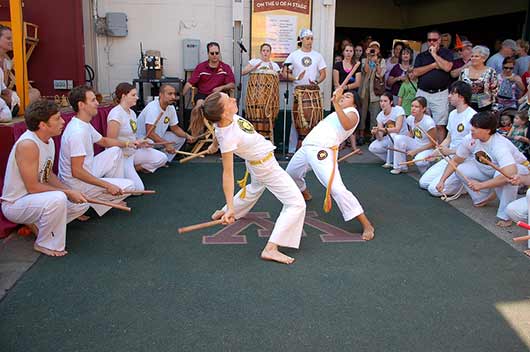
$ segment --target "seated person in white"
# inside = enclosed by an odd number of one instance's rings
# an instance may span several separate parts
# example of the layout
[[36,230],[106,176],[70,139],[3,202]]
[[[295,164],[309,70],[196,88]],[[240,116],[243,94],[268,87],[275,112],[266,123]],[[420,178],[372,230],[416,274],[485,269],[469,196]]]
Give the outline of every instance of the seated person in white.
[[425,158],[431,154],[433,150],[434,144],[424,133],[428,133],[433,140],[436,140],[436,126],[434,121],[430,116],[425,114],[427,106],[427,100],[423,97],[417,97],[412,101],[411,108],[411,115],[407,117],[406,122],[409,131],[408,135],[396,135],[394,138],[394,147],[397,149],[394,152],[394,168],[389,172],[396,174],[407,171],[408,167],[402,164],[406,161],[406,156],[410,156],[413,160],[417,160],[416,165],[421,173],[425,172],[429,166],[430,162],[426,160],[418,160]]
[[[528,210],[530,202],[530,189],[526,191],[526,196],[513,201],[506,206],[506,212],[510,218],[512,220],[516,222],[521,221],[528,223],[530,223],[530,219]],[[530,175],[522,175],[516,174],[510,181],[511,184],[517,186],[523,185],[530,186]],[[524,251],[527,256],[530,256],[530,249]],[[529,249],[530,247],[530,239],[527,244]],[[530,231],[528,233],[530,236]]]
[[[483,206],[498,197],[500,201],[497,213],[497,226],[506,227],[511,225],[511,221],[506,211],[507,205],[516,199],[518,187],[510,184],[508,179],[503,175],[487,164],[487,159],[511,177],[517,174],[526,175],[529,170],[521,164],[526,161],[525,156],[507,139],[496,132],[497,126],[497,119],[495,115],[487,110],[474,115],[470,122],[471,126],[471,133],[464,138],[457,149],[453,162],[458,168],[458,177],[471,197],[475,207]],[[444,189],[446,180],[455,170],[448,164],[436,188],[440,192]]]
[[393,95],[389,92],[385,92],[380,98],[379,104],[380,103],[381,110],[376,119],[378,124],[371,130],[372,134],[376,139],[369,146],[368,150],[386,162],[381,167],[388,168],[392,168],[393,158],[393,151],[386,149],[393,146],[392,140],[396,134],[407,135],[408,131],[407,125],[405,122],[405,110],[400,106],[393,106]]
[[[70,91],[69,100],[74,110],[77,114],[69,123],[64,131],[61,140],[59,167],[59,177],[68,187],[80,191],[87,197],[95,199],[117,203],[121,203],[128,196],[123,194],[124,191],[134,191],[133,181],[119,177],[123,174],[123,156],[121,148],[136,147],[137,142],[121,141],[113,138],[103,137],[90,123],[91,119],[97,115],[99,105],[95,95],[91,88],[84,86],[78,86]],[[100,217],[111,208],[107,206],[90,204]],[[94,142],[107,149],[95,156],[93,146]]]
[[82,193],[68,188],[58,180],[57,176],[52,171],[55,153],[55,145],[52,137],[60,135],[64,127],[65,122],[61,117],[55,104],[44,100],[39,100],[28,106],[25,111],[25,119],[28,130],[22,134],[13,147],[9,155],[2,194],[2,212],[7,219],[15,223],[26,224],[34,231],[37,237],[34,246],[35,250],[50,256],[63,256],[67,254],[65,248],[67,223],[85,213],[89,206]]
[[[147,138],[156,143],[165,143],[164,152],[166,154],[168,161],[172,161],[176,153],[186,141],[193,143],[196,139],[184,131],[178,125],[179,122],[176,110],[173,104],[177,101],[176,90],[173,86],[167,84],[162,84],[159,93],[159,97],[148,104],[142,111],[138,117],[138,128],[137,137],[140,139]],[[170,130],[168,132],[168,125]]]
[[[136,141],[137,121],[135,112],[130,108],[136,104],[138,99],[137,92],[133,85],[125,82],[118,85],[115,91],[115,98],[118,103],[110,112],[107,118],[107,137],[127,141],[131,144]],[[124,165],[124,172],[123,177],[133,181],[135,191],[144,191],[144,185],[136,170],[145,170],[149,172],[153,172],[167,163],[167,157],[164,153],[149,147],[146,141],[139,141],[141,148],[136,149],[131,147],[123,149]]]
[[[229,97],[226,93],[216,92],[207,96],[203,104],[195,107],[200,118],[194,122],[206,120],[214,122],[216,139],[209,148],[210,153],[216,152],[217,143],[221,151],[223,171],[222,185],[226,201],[226,205],[212,215],[213,220],[222,219],[225,224],[233,223],[237,219],[244,217],[253,207],[267,188],[272,193],[282,202],[283,206],[267,243],[261,254],[261,258],[286,264],[291,264],[295,259],[280,252],[279,247],[299,248],[304,223],[306,206],[303,199],[294,182],[280,166],[274,156],[275,146],[256,131],[251,123],[236,114],[238,110],[236,99]],[[234,154],[245,160],[247,171],[243,180],[246,184],[247,176],[251,174],[251,183],[243,188],[234,196],[234,182],[233,159]]]
[[366,216],[362,207],[357,199],[344,185],[338,168],[337,157],[339,145],[352,135],[359,122],[358,112],[354,106],[354,95],[350,91],[344,94],[340,87],[335,91],[332,101],[335,111],[318,123],[305,138],[300,149],[294,154],[287,167],[286,171],[294,180],[306,200],[311,199],[305,180],[305,174],[311,168],[322,185],[326,186],[326,194],[324,206],[324,211],[329,212],[331,208],[331,196],[336,202],[346,222],[356,218],[360,222],[363,228],[363,240],[370,240],[374,238],[374,229]]
[[[441,150],[445,156],[452,157],[464,137],[470,133],[471,126],[469,121],[477,113],[469,105],[472,93],[470,85],[462,81],[456,81],[450,86],[449,101],[455,108],[449,115],[447,128],[448,132],[446,137],[440,145]],[[450,196],[461,193],[463,189],[462,183],[456,174],[451,175],[445,182],[444,190],[441,194],[436,188],[447,165],[446,161],[442,159],[428,169],[422,176],[419,181],[420,187],[428,190],[431,195],[438,197],[443,195]],[[434,159],[440,156],[436,149],[431,155]]]

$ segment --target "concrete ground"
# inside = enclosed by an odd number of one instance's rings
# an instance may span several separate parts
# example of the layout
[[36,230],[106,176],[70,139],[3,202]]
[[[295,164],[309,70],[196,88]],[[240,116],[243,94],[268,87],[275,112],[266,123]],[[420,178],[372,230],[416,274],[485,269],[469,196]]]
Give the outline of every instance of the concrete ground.
[[[35,263],[39,256],[37,252],[33,251],[32,247],[34,240],[33,236],[25,237],[18,236],[15,232],[0,242],[0,299],[2,299],[7,292],[26,271]],[[500,228],[495,226],[497,204],[494,202],[483,208],[476,208],[472,206],[468,196],[464,195],[458,199],[450,202],[451,205],[495,235],[509,244],[516,250],[522,253],[526,248],[526,243],[514,243],[511,239],[514,237],[527,235],[526,231],[518,227],[514,226],[507,228]],[[347,163],[382,163],[379,159],[368,151],[367,144],[361,147],[363,154],[353,156],[346,160]],[[219,156],[209,156],[201,159],[197,159],[193,162],[220,162]],[[412,177],[418,180],[419,174],[413,171],[406,174],[397,175],[394,177]],[[278,160],[283,164],[288,161],[278,156]],[[339,155],[347,154],[350,150],[342,150]],[[381,169],[381,172],[390,172],[387,170]],[[530,342],[530,331],[528,337]]]

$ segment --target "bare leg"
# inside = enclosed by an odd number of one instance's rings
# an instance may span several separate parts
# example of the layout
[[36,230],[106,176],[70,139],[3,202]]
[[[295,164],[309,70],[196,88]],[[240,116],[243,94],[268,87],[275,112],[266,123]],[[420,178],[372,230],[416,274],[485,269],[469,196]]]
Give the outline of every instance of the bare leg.
[[278,245],[274,243],[270,242],[268,242],[261,254],[261,258],[265,260],[275,261],[281,263],[286,264],[290,264],[294,262],[294,258],[288,256],[282,253],[278,250]]
[[35,243],[33,247],[35,251],[42,253],[49,256],[53,256],[57,257],[64,256],[69,252],[65,251],[57,251],[48,249],[40,246],[36,244]]
[[375,234],[375,230],[373,226],[368,219],[364,213],[361,213],[357,218],[357,219],[361,224],[363,228],[362,238],[367,241],[371,240],[374,238]]
[[354,132],[349,138],[351,146],[351,150],[353,151],[355,150],[359,150],[358,154],[363,154],[363,152],[359,149],[357,148],[356,141],[356,135]]

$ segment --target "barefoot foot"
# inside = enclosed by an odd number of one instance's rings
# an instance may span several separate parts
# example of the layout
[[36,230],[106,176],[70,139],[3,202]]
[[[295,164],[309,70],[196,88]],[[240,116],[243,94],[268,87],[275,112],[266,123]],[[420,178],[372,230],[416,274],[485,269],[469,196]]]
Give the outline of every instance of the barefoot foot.
[[211,215],[212,220],[217,220],[221,219],[225,212],[222,210],[216,210],[212,215],[212,217]]
[[482,207],[495,200],[496,198],[496,194],[495,192],[491,192],[493,193],[491,194],[483,201],[474,205],[476,207]]
[[36,244],[35,243],[33,247],[35,251],[36,251],[49,256],[53,256],[57,257],[64,256],[67,254],[67,251],[57,251],[48,249],[43,247]]
[[260,257],[264,260],[274,261],[285,264],[289,264],[294,263],[295,259],[284,254],[280,252],[276,249],[269,249],[265,248],[262,252]]
[[77,220],[84,222],[84,221],[88,221],[90,218],[90,217],[86,215],[82,215],[78,217],[77,216]]
[[495,225],[499,227],[506,228],[506,227],[510,227],[512,225],[512,221],[510,220],[498,220]]
[[523,251],[524,254],[530,257],[530,249],[528,250]]

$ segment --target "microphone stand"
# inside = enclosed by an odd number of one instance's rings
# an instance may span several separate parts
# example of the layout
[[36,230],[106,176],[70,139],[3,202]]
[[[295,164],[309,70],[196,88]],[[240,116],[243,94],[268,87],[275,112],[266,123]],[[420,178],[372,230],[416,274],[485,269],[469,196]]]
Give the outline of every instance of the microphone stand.
[[283,140],[282,153],[284,158],[286,158],[286,130],[287,122],[286,124],[287,114],[287,107],[289,99],[290,94],[289,91],[289,87],[290,81],[288,77],[289,75],[289,68],[290,64],[285,64],[284,62],[284,66],[286,66],[287,76],[286,85],[286,89],[284,93],[284,99],[283,120]]

